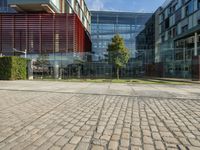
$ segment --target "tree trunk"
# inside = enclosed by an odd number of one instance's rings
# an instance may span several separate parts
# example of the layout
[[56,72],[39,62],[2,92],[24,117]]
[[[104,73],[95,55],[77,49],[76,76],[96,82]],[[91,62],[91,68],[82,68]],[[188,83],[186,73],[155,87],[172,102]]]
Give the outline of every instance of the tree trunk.
[[116,71],[117,75],[117,76],[118,81],[120,77],[119,76],[119,67],[117,67],[117,73]]

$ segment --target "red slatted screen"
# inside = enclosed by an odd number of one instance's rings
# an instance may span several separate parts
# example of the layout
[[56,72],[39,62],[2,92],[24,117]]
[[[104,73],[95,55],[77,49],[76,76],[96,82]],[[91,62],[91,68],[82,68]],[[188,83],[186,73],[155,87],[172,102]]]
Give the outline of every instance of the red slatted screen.
[[91,51],[91,40],[82,24],[78,18],[75,14],[0,14],[0,51],[4,54],[8,54],[8,55],[12,54],[13,48],[23,51],[26,49],[28,50],[28,53],[44,53],[75,52],[86,52]]

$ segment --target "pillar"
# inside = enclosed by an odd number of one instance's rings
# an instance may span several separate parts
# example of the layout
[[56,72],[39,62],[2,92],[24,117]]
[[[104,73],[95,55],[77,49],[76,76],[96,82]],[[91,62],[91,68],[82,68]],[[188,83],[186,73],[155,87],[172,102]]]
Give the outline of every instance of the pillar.
[[58,61],[55,61],[54,64],[54,77],[55,79],[59,79],[59,65]]
[[198,54],[198,50],[197,46],[198,38],[197,32],[195,32],[194,46],[194,56],[197,56]]
[[33,80],[33,60],[32,60],[28,62],[28,80]]

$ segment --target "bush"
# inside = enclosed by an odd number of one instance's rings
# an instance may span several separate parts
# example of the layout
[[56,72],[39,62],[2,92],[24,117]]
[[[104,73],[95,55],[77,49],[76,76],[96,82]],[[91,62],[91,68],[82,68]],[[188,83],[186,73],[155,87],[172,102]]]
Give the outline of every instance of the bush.
[[0,80],[25,80],[27,77],[27,63],[28,61],[26,59],[18,57],[12,56],[14,57],[0,57]]

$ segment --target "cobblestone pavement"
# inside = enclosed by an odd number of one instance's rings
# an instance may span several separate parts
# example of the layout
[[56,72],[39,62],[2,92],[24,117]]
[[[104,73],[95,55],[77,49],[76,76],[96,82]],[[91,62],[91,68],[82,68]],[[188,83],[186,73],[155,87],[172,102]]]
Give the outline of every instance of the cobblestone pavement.
[[[55,87],[50,88],[52,84],[48,82],[39,84],[37,89],[35,82],[0,82],[0,149],[5,150],[9,149],[18,150],[30,150],[34,149],[39,150],[57,150],[61,149],[66,150],[71,150],[75,149],[80,150],[102,150],[106,149],[115,150],[126,150],[131,149],[136,150],[140,149],[149,150],[154,149],[163,150],[167,149],[171,150],[173,149],[200,150],[200,98],[198,98],[198,91],[197,85],[189,87],[197,94],[191,98],[186,94],[185,98],[177,97],[170,95],[166,98],[167,92],[171,87],[162,88],[164,98],[153,92],[151,97],[142,94],[142,89],[140,95],[135,94],[137,85],[131,87],[133,92],[129,95],[121,93],[117,95],[105,93],[99,94],[87,94],[83,92],[87,86],[90,90],[95,85],[97,89],[103,85],[99,84],[92,85],[88,83],[84,86],[76,86],[76,84],[68,83],[64,86],[64,83],[55,83]],[[71,87],[75,89],[72,93],[63,91]],[[119,89],[127,86],[118,84]],[[186,87],[179,86],[179,90]],[[185,90],[182,90],[183,95]]]

